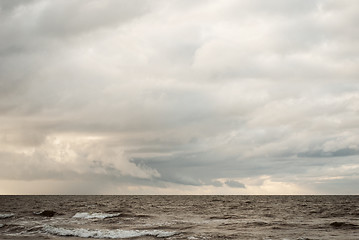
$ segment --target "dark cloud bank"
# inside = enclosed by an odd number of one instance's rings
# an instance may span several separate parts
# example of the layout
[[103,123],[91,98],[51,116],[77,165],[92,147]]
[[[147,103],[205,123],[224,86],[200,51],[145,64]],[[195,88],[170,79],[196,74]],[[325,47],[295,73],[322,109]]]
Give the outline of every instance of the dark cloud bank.
[[359,7],[356,1],[273,1],[269,4],[262,1],[110,1],[37,1],[5,0],[0,3],[0,194],[46,193],[157,194],[358,194],[359,174],[359,52],[357,27]]

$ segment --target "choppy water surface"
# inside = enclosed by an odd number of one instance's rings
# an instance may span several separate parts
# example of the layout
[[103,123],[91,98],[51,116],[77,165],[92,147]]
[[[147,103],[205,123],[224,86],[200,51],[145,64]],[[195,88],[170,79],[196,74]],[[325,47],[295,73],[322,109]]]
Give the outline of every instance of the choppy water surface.
[[359,239],[359,196],[0,196],[0,239],[82,239],[86,238],[109,239],[241,239],[265,240],[274,239],[298,240],[331,239],[350,240]]

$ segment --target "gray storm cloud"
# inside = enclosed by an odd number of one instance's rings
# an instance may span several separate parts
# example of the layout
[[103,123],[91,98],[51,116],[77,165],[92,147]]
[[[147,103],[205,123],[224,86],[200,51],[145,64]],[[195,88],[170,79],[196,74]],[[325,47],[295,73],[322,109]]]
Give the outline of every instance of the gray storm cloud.
[[357,24],[359,7],[356,1],[273,1],[269,4],[263,1],[130,1],[42,1],[5,1],[0,1],[0,179],[1,193],[90,193],[215,194],[313,194],[357,194],[359,162],[359,70],[359,53]]

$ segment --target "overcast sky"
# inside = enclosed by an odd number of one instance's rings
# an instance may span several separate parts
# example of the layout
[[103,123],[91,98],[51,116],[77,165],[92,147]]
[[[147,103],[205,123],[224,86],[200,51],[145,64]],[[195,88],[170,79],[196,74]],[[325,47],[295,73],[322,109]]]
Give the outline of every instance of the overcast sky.
[[273,0],[166,1],[76,0],[1,0],[0,5],[0,194],[359,194],[359,0]]

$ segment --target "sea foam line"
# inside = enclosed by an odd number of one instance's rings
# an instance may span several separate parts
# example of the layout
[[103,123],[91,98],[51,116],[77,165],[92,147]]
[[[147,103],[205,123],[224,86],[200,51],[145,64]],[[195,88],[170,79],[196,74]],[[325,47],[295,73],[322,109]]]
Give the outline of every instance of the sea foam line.
[[103,219],[107,218],[116,217],[121,215],[121,213],[112,214],[106,213],[90,213],[84,212],[82,213],[77,213],[72,217],[74,218],[91,219]]
[[43,229],[45,232],[53,235],[64,236],[69,236],[85,238],[106,238],[110,239],[121,238],[129,238],[145,236],[152,236],[161,238],[165,237],[169,237],[175,235],[175,232],[169,232],[158,230],[123,230],[119,229],[115,230],[111,230],[101,229],[103,230],[95,229],[94,230],[79,228],[72,229],[60,228],[62,227],[45,226]]

